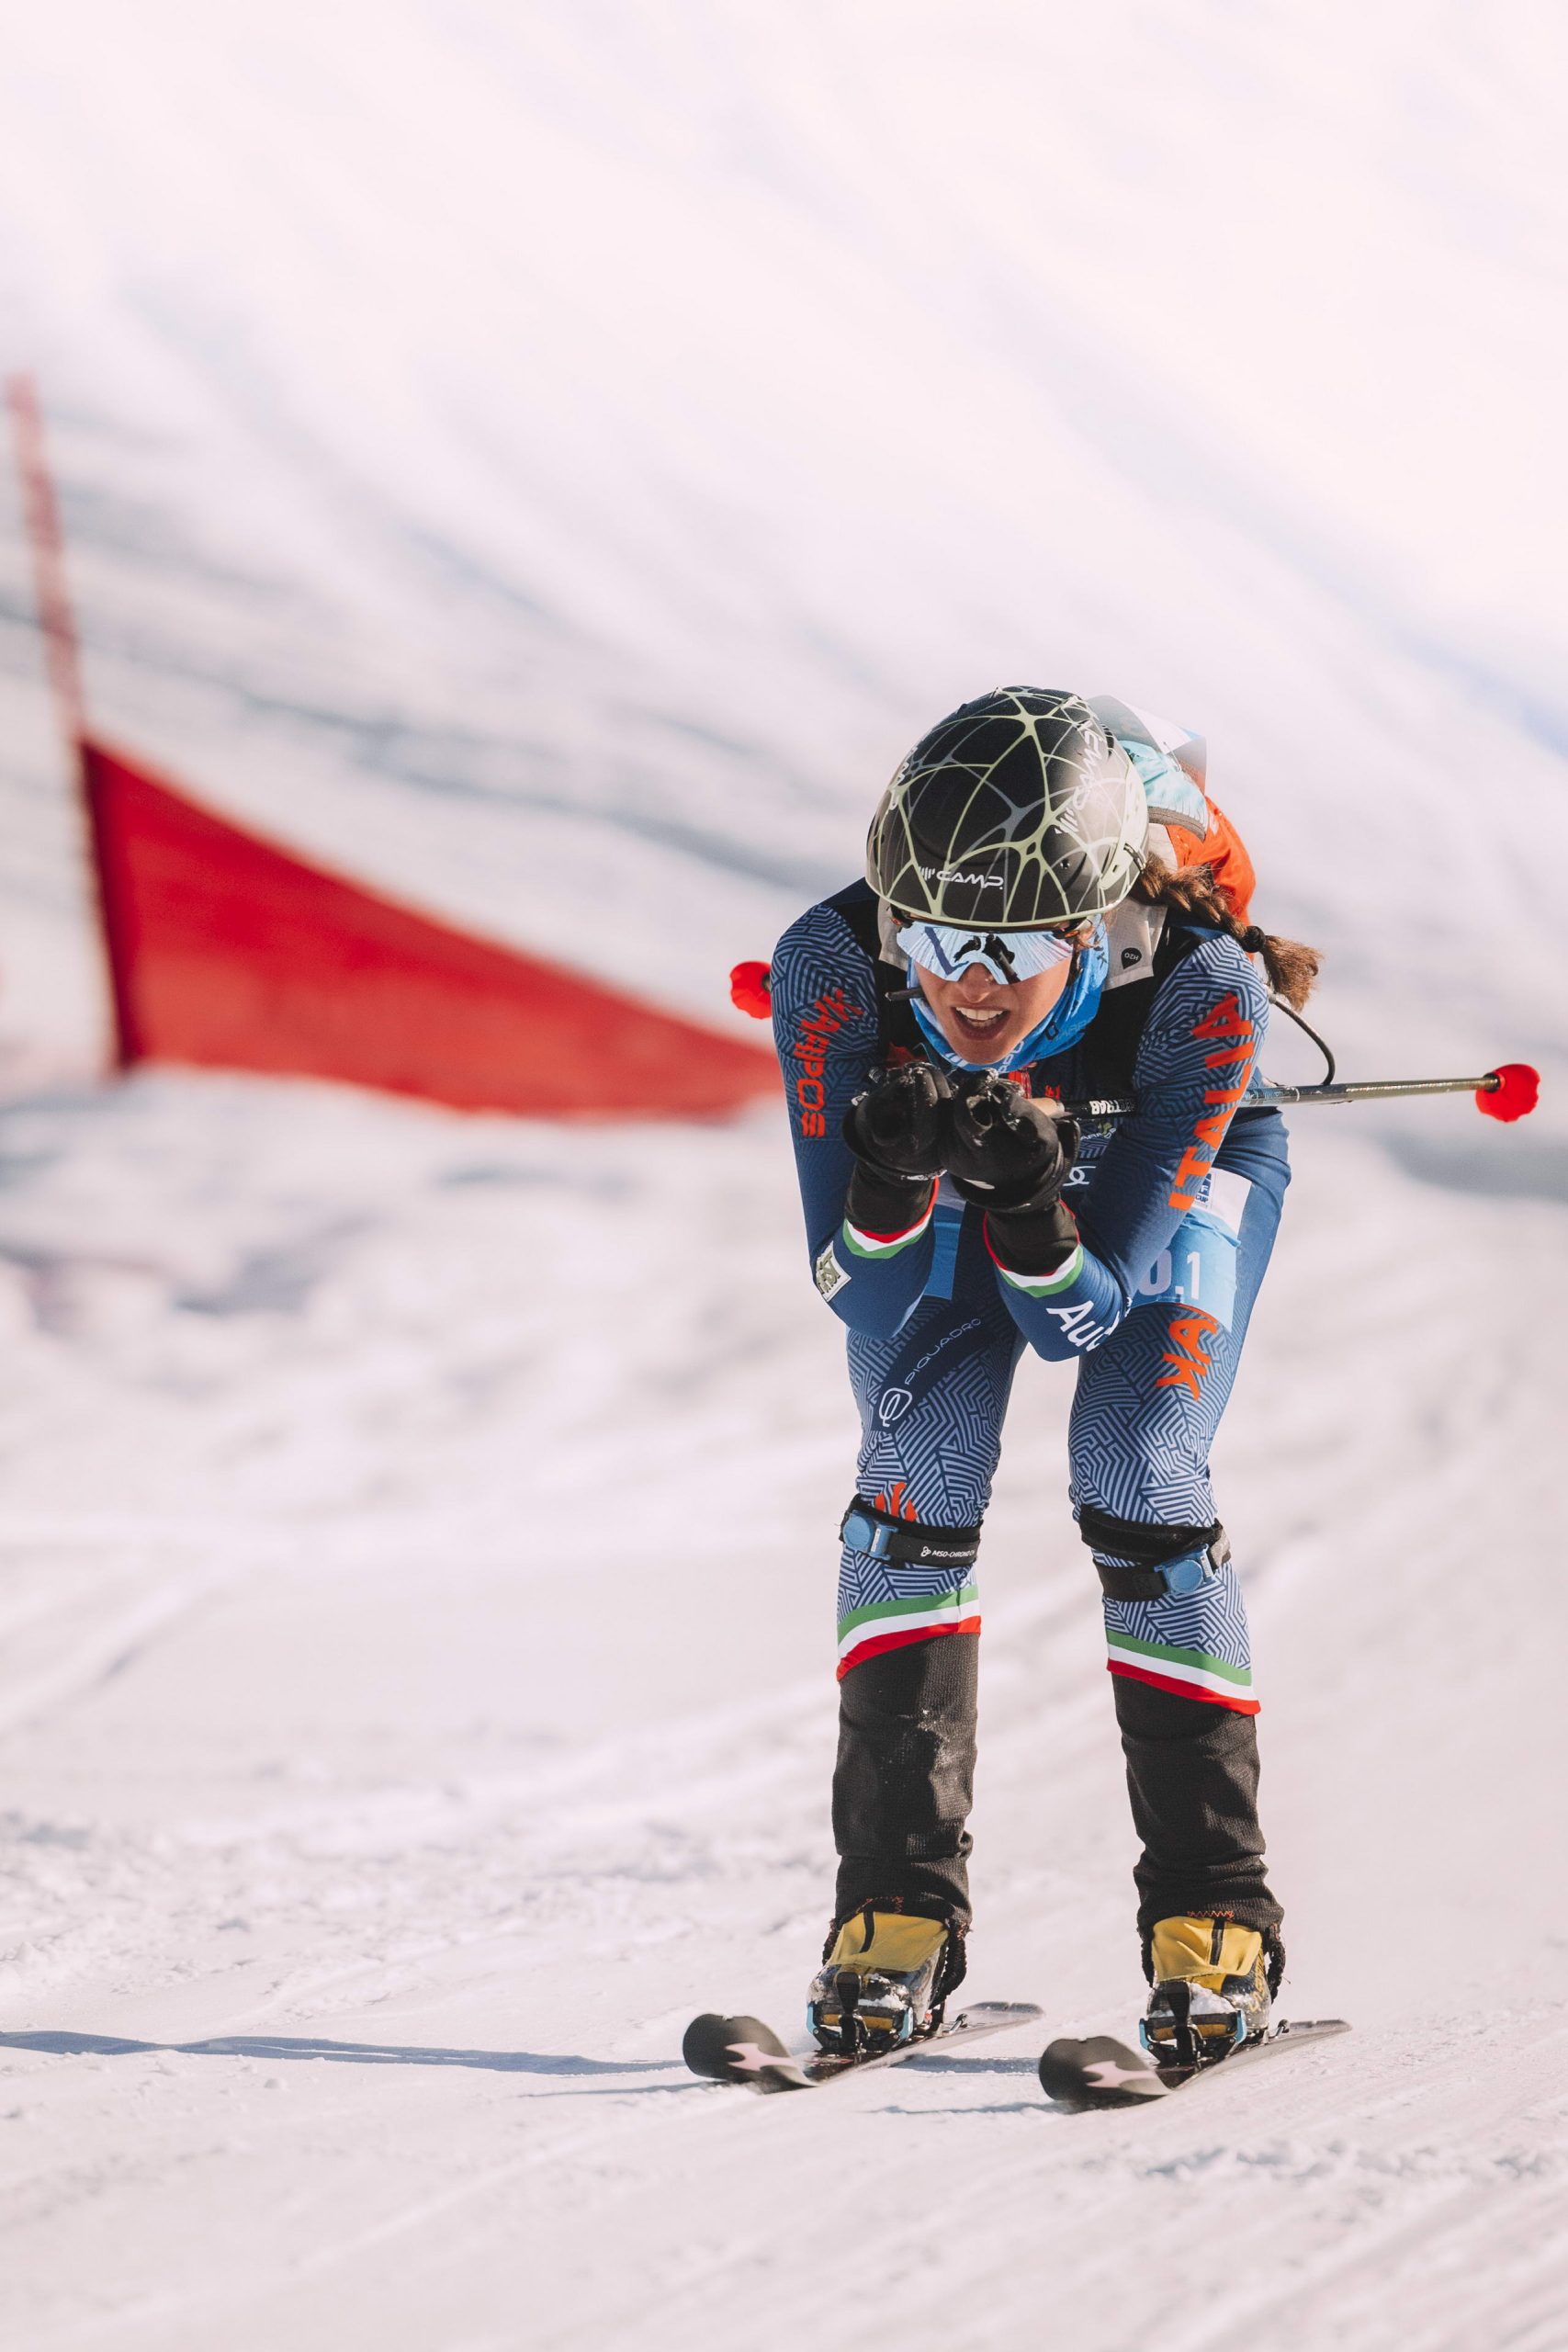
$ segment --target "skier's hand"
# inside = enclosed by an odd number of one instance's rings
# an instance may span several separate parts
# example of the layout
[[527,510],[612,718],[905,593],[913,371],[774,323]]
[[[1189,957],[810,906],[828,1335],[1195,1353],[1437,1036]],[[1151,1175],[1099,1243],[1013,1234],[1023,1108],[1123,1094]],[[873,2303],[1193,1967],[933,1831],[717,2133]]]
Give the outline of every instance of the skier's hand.
[[1077,1154],[1080,1133],[1076,1122],[1029,1098],[1017,1085],[990,1071],[960,1082],[947,1109],[947,1169],[956,1188],[966,1200],[999,1214],[1039,1212],[1055,1206]]
[[946,1150],[946,1105],[951,1091],[944,1075],[924,1060],[897,1064],[874,1087],[852,1101],[843,1123],[843,1136],[859,1160],[878,1178],[931,1182],[943,1169]]
[[874,1234],[893,1234],[910,1228],[930,1211],[934,1183],[944,1163],[946,1138],[945,1117],[950,1089],[944,1076],[926,1061],[897,1064],[875,1085],[852,1102],[843,1122],[843,1134],[856,1159],[847,1194],[846,1215],[850,1223]]

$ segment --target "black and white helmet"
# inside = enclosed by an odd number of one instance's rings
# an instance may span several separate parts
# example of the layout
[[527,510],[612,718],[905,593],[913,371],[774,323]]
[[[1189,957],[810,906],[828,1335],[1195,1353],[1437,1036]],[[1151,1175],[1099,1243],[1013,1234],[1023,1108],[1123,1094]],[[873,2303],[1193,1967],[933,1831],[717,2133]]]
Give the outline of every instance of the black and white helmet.
[[875,894],[897,914],[915,920],[1004,931],[1068,924],[1102,915],[1125,899],[1142,869],[1148,833],[1147,799],[1138,771],[1084,698],[1071,692],[1018,686],[998,689],[960,707],[928,732],[901,763],[882,799],[868,837],[866,877]]

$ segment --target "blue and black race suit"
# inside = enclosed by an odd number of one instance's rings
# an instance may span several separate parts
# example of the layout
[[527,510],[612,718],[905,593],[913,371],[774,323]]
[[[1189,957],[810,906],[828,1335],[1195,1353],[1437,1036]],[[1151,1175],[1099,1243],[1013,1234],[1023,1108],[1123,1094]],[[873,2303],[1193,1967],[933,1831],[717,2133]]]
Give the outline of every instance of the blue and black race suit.
[[[847,1329],[849,1367],[863,1429],[856,1492],[876,1515],[928,1530],[977,1530],[988,1501],[1013,1373],[1023,1348],[1077,1367],[1069,1437],[1070,1499],[1100,1572],[1108,1646],[1144,1858],[1138,1871],[1144,1926],[1177,1911],[1223,1911],[1266,1928],[1280,1917],[1264,1882],[1255,1806],[1257,1702],[1242,1591],[1214,1511],[1208,1458],[1277,1228],[1289,1174],[1283,1123],[1272,1109],[1240,1109],[1268,1024],[1269,993],[1234,940],[1140,904],[1111,918],[1110,979],[1078,1042],[1021,1075],[1032,1092],[1071,1103],[1133,1094],[1136,1111],[1115,1125],[1089,1123],[1066,1196],[1082,1245],[1049,1276],[1011,1270],[989,1250],[983,1217],[942,1181],[923,1215],[899,1233],[859,1230],[845,1215],[853,1158],[840,1133],[845,1110],[890,1062],[924,1046],[898,995],[908,976],[882,956],[873,894],[861,883],[808,910],[785,933],[772,963],[773,1012],[816,1287]],[[840,1914],[876,1894],[935,1900],[964,1915],[976,1643],[981,1617],[974,1571],[864,1549],[865,1519],[852,1516],[840,1562],[838,1640],[844,1716],[837,1798]]]

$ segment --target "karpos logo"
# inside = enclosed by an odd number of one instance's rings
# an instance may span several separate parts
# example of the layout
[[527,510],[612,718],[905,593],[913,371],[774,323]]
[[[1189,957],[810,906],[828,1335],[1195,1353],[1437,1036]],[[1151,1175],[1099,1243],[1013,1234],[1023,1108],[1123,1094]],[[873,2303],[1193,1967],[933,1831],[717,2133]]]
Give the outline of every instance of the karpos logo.
[[802,1015],[789,1054],[800,1065],[793,1085],[800,1134],[808,1138],[826,1137],[825,1066],[829,1039],[847,1021],[862,1017],[862,1008],[851,1002],[841,989],[824,990]]

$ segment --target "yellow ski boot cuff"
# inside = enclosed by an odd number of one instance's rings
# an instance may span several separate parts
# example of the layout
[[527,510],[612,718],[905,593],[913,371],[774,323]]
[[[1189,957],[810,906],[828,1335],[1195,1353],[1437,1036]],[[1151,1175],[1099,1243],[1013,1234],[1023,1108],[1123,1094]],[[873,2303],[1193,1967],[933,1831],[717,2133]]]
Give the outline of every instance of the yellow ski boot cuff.
[[1151,1938],[1151,1973],[1156,1984],[1175,1979],[1189,1980],[1218,1992],[1226,1978],[1255,1977],[1261,1981],[1263,1963],[1262,1938],[1258,1931],[1229,1920],[1193,1917],[1178,1917],[1157,1922]]
[[826,1965],[831,1967],[862,1965],[894,1974],[913,1974],[942,1951],[948,1931],[941,1922],[906,1914],[873,1912],[870,1916],[870,1935],[866,1934],[867,1916],[863,1910],[841,1925]]

